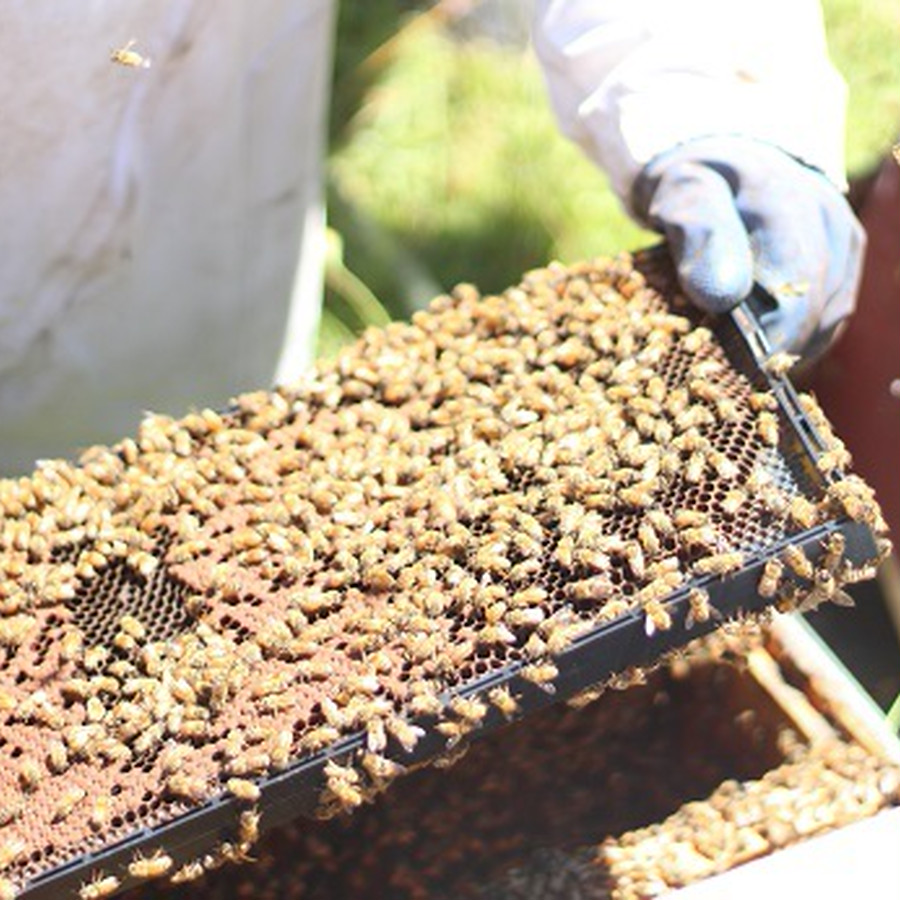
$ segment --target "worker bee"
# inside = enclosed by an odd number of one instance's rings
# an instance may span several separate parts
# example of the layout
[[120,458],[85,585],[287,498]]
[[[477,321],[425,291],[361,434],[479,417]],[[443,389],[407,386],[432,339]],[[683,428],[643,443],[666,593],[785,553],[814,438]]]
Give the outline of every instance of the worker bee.
[[245,802],[257,802],[261,796],[261,792],[258,784],[250,780],[237,777],[227,779],[226,786],[229,792],[238,799]]
[[629,541],[624,548],[624,554],[625,560],[634,578],[640,580],[645,577],[646,569],[646,565],[644,553],[640,543],[637,541]]
[[160,877],[165,874],[172,868],[173,862],[172,858],[162,850],[156,850],[152,856],[146,857],[139,854],[134,857],[128,867],[129,876],[140,879],[148,879]]
[[708,522],[708,515],[704,511],[684,508],[678,510],[674,513],[673,520],[674,526],[680,530],[693,527],[700,527],[704,525]]
[[405,772],[405,768],[401,765],[380,755],[366,752],[362,755],[361,765],[376,784],[385,784]]
[[787,508],[787,514],[796,524],[806,529],[812,528],[818,520],[818,510],[815,504],[802,495],[798,495],[789,501]]
[[743,564],[743,554],[737,551],[714,554],[697,560],[693,565],[693,571],[699,575],[709,574],[718,575],[726,575],[739,569]]
[[557,667],[551,662],[545,661],[526,664],[519,671],[520,676],[524,679],[536,685],[549,694],[555,693],[555,687],[552,682],[557,678],[559,673]]
[[672,627],[672,621],[671,616],[659,599],[652,599],[647,602],[643,606],[646,618],[645,621],[645,632],[648,637],[652,637],[657,631],[665,631]]
[[824,553],[822,559],[822,567],[828,571],[835,572],[838,568],[843,560],[846,547],[846,540],[843,534],[839,532],[834,532],[827,537],[823,542]]
[[817,468],[826,476],[847,469],[852,463],[852,458],[849,452],[843,444],[835,442],[835,444],[818,455],[816,462]]
[[403,719],[397,716],[391,716],[386,723],[387,728],[389,732],[397,741],[406,753],[410,753],[413,751],[420,738],[424,737],[425,733],[421,727],[412,725]]
[[767,599],[775,596],[778,591],[783,573],[784,567],[783,563],[774,557],[766,561],[763,571],[757,590],[760,596]]
[[658,481],[655,479],[648,479],[619,490],[619,499],[627,506],[641,508],[648,507],[654,503],[655,495],[658,488]]
[[169,794],[179,798],[196,802],[206,798],[208,791],[205,779],[198,777],[176,772],[168,776],[165,782],[165,789]]
[[716,613],[715,608],[711,606],[708,592],[700,588],[692,588],[689,592],[687,597],[689,608],[685,620],[685,624],[688,629],[692,628],[695,623],[702,623],[708,621],[711,616]]
[[661,510],[657,509],[655,510],[648,510],[645,514],[645,519],[655,530],[660,535],[664,537],[669,537],[673,535],[675,531],[675,525],[669,515]]
[[111,875],[105,875],[102,873],[96,873],[91,881],[86,883],[82,884],[79,890],[79,896],[80,900],[100,900],[113,894],[117,891],[121,883],[118,877]]
[[39,784],[43,776],[43,770],[36,761],[30,758],[26,758],[19,764],[18,775],[18,780],[24,792],[31,792],[35,790]]
[[239,845],[247,849],[257,842],[259,835],[259,829],[260,813],[255,810],[244,810],[239,817],[239,836],[238,834]]
[[687,548],[698,548],[703,550],[712,551],[718,547],[719,541],[719,536],[715,527],[711,525],[707,524],[699,526],[684,528],[679,535],[682,542]]
[[52,818],[53,824],[58,823],[64,820],[72,813],[76,806],[82,802],[86,796],[86,791],[82,788],[78,787],[74,787],[64,791],[57,802]]
[[362,804],[364,797],[359,785],[360,779],[359,773],[352,767],[343,766],[330,759],[324,767],[324,772],[328,790],[340,803],[345,808],[352,808]]
[[758,414],[756,421],[756,427],[757,433],[762,441],[769,446],[777,446],[779,441],[779,425],[777,416],[771,412],[763,411]]
[[657,555],[661,550],[662,545],[658,533],[647,518],[638,525],[638,539],[645,553],[651,557]]
[[107,795],[101,794],[97,794],[93,801],[91,811],[89,815],[89,823],[94,830],[101,831],[107,827],[111,817],[112,799]]
[[193,881],[201,877],[206,871],[202,862],[198,860],[194,860],[185,864],[170,876],[169,882],[174,885]]
[[58,651],[61,662],[71,662],[78,658],[81,652],[83,645],[83,634],[79,630],[73,629],[68,629],[63,633],[58,646]]
[[721,502],[720,507],[723,513],[729,517],[733,517],[747,501],[747,495],[743,490],[737,489],[733,489],[726,492]]
[[7,869],[11,865],[22,856],[26,849],[26,844],[21,838],[13,837],[0,844],[0,871]]
[[764,363],[764,370],[777,377],[782,377],[788,373],[799,360],[800,356],[780,351],[769,356]]
[[6,802],[0,805],[0,828],[10,824],[21,816],[25,809],[25,805],[24,801],[17,800],[12,802]]
[[803,549],[795,545],[789,545],[784,548],[782,555],[784,561],[791,569],[796,574],[802,578],[812,580],[814,573],[813,565],[804,552]]
[[508,719],[513,718],[518,711],[518,703],[506,685],[502,685],[489,690],[488,697],[491,703]]
[[713,337],[712,332],[707,328],[703,326],[699,326],[684,336],[681,341],[681,345],[684,350],[691,354],[695,354],[707,346],[712,343]]

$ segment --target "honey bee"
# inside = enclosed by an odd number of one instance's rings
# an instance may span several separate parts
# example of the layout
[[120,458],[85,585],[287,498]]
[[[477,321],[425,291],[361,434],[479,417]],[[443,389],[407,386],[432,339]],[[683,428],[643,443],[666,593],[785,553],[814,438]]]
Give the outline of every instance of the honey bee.
[[707,525],[685,528],[680,533],[681,540],[686,547],[695,548],[711,551],[717,548],[719,541],[719,537],[717,531],[713,525]]
[[788,516],[797,524],[803,528],[809,529],[813,527],[818,520],[818,510],[815,504],[802,495],[798,495],[788,502],[787,512]]
[[324,770],[328,790],[339,802],[344,808],[352,808],[362,804],[364,797],[359,785],[360,778],[359,774],[354,768],[341,765],[330,759],[326,764]]
[[556,689],[552,682],[558,677],[559,673],[557,667],[551,662],[547,661],[530,663],[523,666],[519,671],[520,676],[524,679],[536,685],[549,694],[555,693]]
[[236,777],[227,779],[226,786],[229,792],[238,799],[244,802],[257,802],[261,796],[261,792],[258,784],[250,780]]
[[205,798],[208,793],[207,785],[205,779],[176,772],[168,776],[165,782],[165,788],[167,792],[177,798],[184,799],[196,802]]
[[760,581],[758,585],[757,590],[760,596],[767,599],[775,596],[778,591],[783,573],[784,567],[783,563],[776,558],[771,558],[765,563]]
[[800,547],[793,545],[788,545],[784,549],[782,554],[784,561],[794,573],[803,578],[808,580],[812,580],[814,573],[813,565],[804,552]]
[[626,545],[624,551],[625,560],[634,578],[640,580],[645,577],[646,569],[646,564],[643,550],[639,541],[629,541]]
[[643,508],[653,505],[655,498],[655,494],[658,488],[658,481],[655,479],[649,479],[624,488],[619,491],[619,499],[627,506]]
[[449,710],[455,715],[469,723],[476,724],[480,723],[486,714],[488,709],[487,705],[476,697],[468,697],[456,696],[451,699],[447,705]]
[[27,757],[20,763],[18,773],[18,780],[24,792],[31,792],[35,790],[39,784],[43,776],[43,771],[36,761]]
[[101,831],[105,829],[110,821],[111,815],[112,799],[107,795],[99,794],[94,798],[89,818],[89,823],[95,831]]
[[6,869],[22,856],[26,849],[26,843],[21,839],[16,837],[6,841],[0,845],[0,870]]
[[73,629],[69,629],[64,632],[59,642],[58,649],[60,660],[63,662],[70,662],[76,660],[80,654],[83,646],[83,635],[80,631]]
[[743,554],[737,551],[720,553],[701,558],[694,563],[692,569],[698,575],[712,574],[722,576],[738,570],[743,564]]
[[120,879],[112,875],[105,875],[102,873],[96,873],[91,881],[86,883],[82,884],[79,890],[79,896],[80,900],[101,900],[115,893],[121,884]]
[[684,336],[681,341],[681,345],[688,353],[693,354],[697,353],[712,342],[713,338],[712,332],[707,328],[703,326],[699,326]]
[[739,489],[732,489],[725,493],[720,505],[722,511],[726,516],[733,517],[747,501],[747,494],[743,491]]
[[86,791],[82,788],[74,787],[64,791],[57,802],[52,819],[53,823],[58,823],[64,820],[72,813],[76,806],[82,802],[86,796]]
[[756,421],[756,427],[757,433],[762,441],[769,446],[777,446],[779,441],[779,425],[777,416],[773,413],[767,411],[763,411],[758,414]]
[[702,623],[708,621],[711,616],[715,613],[715,609],[710,604],[708,591],[698,588],[692,588],[688,594],[688,598],[689,609],[685,620],[685,624],[688,629],[692,628],[695,623]]
[[389,732],[397,741],[406,753],[410,753],[413,751],[420,738],[424,737],[425,731],[420,727],[412,725],[403,719],[397,716],[391,716],[386,723],[387,728]]
[[652,637],[657,631],[665,631],[672,627],[672,620],[670,615],[659,599],[652,599],[644,604],[645,620],[645,632],[648,637]]
[[513,718],[517,713],[519,708],[518,703],[511,693],[507,686],[503,685],[492,689],[488,692],[488,697],[490,701],[501,713],[505,717],[509,719]]
[[435,730],[448,739],[447,748],[453,748],[475,727],[473,723],[464,720],[462,721],[443,721],[435,725]]
[[781,377],[787,374],[799,360],[800,356],[781,351],[769,356],[765,362],[763,367],[769,373],[777,377]]
[[201,877],[206,871],[202,862],[198,860],[194,860],[185,864],[170,876],[169,882],[174,885],[193,881]]
[[852,464],[852,457],[842,444],[840,445],[832,446],[818,455],[816,462],[817,468],[825,475],[830,475],[844,470]]
[[260,813],[256,810],[244,810],[239,817],[239,846],[245,849],[249,849],[252,845],[256,843],[259,837],[259,829]]
[[85,669],[89,671],[95,671],[103,667],[108,660],[109,656],[109,650],[101,645],[97,645],[89,648],[84,651],[82,662]]
[[676,511],[673,517],[674,526],[679,530],[687,528],[704,526],[708,521],[708,516],[704,511],[684,508]]
[[846,547],[846,540],[843,534],[839,532],[834,532],[823,541],[823,546],[824,552],[822,560],[822,566],[828,571],[835,572],[838,568],[843,560]]
[[11,803],[7,802],[0,806],[0,828],[1,828],[11,823],[20,817],[24,811],[25,805],[23,801],[15,801]]
[[655,556],[660,552],[662,547],[659,536],[650,521],[646,519],[638,525],[638,539],[645,553],[649,556]]
[[172,858],[162,850],[156,850],[152,856],[148,857],[137,855],[133,858],[128,867],[129,876],[140,879],[149,879],[163,876],[172,868],[173,862]]
[[672,536],[675,531],[675,525],[669,515],[663,511],[658,510],[648,510],[645,515],[647,521],[655,530],[660,535],[667,537]]

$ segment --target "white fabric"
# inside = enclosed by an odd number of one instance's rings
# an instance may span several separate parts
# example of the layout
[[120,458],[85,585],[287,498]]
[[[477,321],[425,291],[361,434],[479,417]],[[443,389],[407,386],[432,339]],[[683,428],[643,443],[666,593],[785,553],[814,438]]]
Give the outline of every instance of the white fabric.
[[[144,409],[180,415],[192,406],[221,406],[237,391],[270,386],[277,374],[296,372],[308,360],[320,302],[323,252],[321,162],[334,13],[332,0],[86,0],[8,0],[0,11],[0,173],[0,475],[28,469],[37,457],[74,454],[80,447],[133,433]],[[128,68],[109,61],[112,50],[135,38],[134,50],[151,61],[149,68]]]
[[743,134],[778,146],[823,171],[843,190],[845,84],[828,59],[821,8],[816,0],[536,0],[534,42],[561,127],[609,174],[612,186],[628,209],[631,186],[643,166],[657,154],[692,138],[717,134]]

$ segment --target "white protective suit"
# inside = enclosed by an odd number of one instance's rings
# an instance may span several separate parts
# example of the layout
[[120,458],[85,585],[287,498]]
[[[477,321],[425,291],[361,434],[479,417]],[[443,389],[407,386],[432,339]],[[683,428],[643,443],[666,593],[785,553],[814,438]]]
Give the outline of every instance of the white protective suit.
[[608,173],[614,190],[629,209],[631,186],[644,165],[661,152],[693,138],[715,135],[742,135],[773,144],[828,175],[843,190],[845,84],[828,58],[820,3],[812,0],[536,0],[534,44],[545,71],[549,92],[562,130]]
[[[0,475],[28,471],[36,458],[74,454],[82,447],[133,433],[144,409],[181,415],[192,406],[223,406],[233,394],[294,377],[308,362],[320,304],[324,233],[321,168],[334,13],[332,0],[95,0],[73,3],[50,0],[9,0],[0,11],[0,105],[3,127],[0,161]],[[116,65],[109,56],[132,39],[149,68]]]

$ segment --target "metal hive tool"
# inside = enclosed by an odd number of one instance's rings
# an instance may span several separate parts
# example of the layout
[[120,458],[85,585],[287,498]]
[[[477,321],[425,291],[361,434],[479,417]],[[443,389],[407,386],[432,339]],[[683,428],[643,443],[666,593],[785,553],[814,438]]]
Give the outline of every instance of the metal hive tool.
[[470,736],[576,692],[627,683],[662,655],[729,617],[842,599],[841,584],[866,576],[886,547],[880,514],[868,487],[843,471],[847,456],[811,399],[798,398],[780,373],[759,368],[766,349],[749,309],[715,324],[701,322],[678,297],[662,253],[536,271],[499,297],[483,298],[465,285],[406,324],[375,331],[291,389],[241,396],[227,412],[147,417],[136,438],[86,452],[78,464],[44,462],[30,478],[1,483],[0,668],[0,896],[99,898],[148,876],[170,876],[246,856],[257,831],[240,828],[258,810],[266,827],[303,813],[327,816],[365,801],[405,768],[445,755]]

